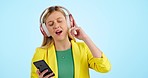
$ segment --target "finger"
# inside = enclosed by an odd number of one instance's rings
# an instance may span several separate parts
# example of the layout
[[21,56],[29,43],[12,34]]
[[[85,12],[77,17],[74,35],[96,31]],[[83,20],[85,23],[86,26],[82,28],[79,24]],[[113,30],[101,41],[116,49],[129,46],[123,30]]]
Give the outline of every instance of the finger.
[[48,69],[44,70],[40,75],[40,77],[44,77],[43,76],[47,71],[48,73]]
[[52,78],[54,76],[51,76],[55,73],[51,73],[46,76],[44,77],[47,78]]
[[68,30],[72,30],[76,27],[72,27]]
[[80,28],[78,27],[76,27],[71,30],[72,35],[76,36],[76,34],[77,36],[80,30]]
[[39,69],[38,68],[36,72],[38,75],[39,77],[40,73]]
[[69,29],[70,34],[73,36],[74,36],[73,32],[75,27],[73,27]]
[[72,32],[77,30],[78,29],[80,28],[78,27],[73,27],[70,29]]
[[75,31],[74,27],[72,30],[71,28],[70,34],[73,36],[75,36],[76,31]]

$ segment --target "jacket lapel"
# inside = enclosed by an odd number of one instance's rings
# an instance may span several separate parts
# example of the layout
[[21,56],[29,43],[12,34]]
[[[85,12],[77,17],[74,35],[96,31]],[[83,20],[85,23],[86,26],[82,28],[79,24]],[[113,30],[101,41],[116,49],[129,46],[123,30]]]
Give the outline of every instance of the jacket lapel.
[[78,46],[73,40],[71,41],[72,45],[72,49],[74,61],[74,67],[75,71],[74,69],[75,73],[74,71],[75,76],[74,74],[75,78],[79,78],[80,68],[80,51]]
[[57,61],[56,57],[55,48],[53,43],[51,43],[50,47],[48,49],[48,62],[50,67],[53,71],[55,74],[54,78],[58,78],[58,72]]

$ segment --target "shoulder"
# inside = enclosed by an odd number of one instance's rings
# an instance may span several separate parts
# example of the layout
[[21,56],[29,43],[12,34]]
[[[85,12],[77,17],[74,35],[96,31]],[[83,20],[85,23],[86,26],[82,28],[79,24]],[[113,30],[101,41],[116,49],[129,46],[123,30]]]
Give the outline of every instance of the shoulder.
[[35,51],[34,55],[32,59],[33,61],[43,59],[43,57],[46,51],[47,51],[46,48],[37,47],[35,50]]
[[76,42],[76,44],[80,47],[85,47],[86,46],[85,42]]
[[38,52],[45,52],[43,51],[47,50],[47,48],[41,47],[37,47],[35,51]]
[[46,53],[48,48],[38,47],[35,49],[35,55],[39,55],[37,54],[41,55],[45,53],[45,51]]
[[44,53],[47,49],[46,48],[38,47],[35,49],[35,54],[40,54]]
[[72,45],[76,47],[76,46],[80,49],[86,49],[87,48],[87,44],[86,46],[85,42],[72,42]]

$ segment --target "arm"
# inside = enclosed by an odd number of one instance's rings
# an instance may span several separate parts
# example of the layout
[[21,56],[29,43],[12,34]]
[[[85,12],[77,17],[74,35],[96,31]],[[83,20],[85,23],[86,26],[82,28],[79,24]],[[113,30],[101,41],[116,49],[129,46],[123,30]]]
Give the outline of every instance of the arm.
[[87,35],[88,34],[84,34],[86,33],[79,27],[75,27],[71,28],[71,34],[75,37],[79,39],[84,41],[85,43],[85,51],[87,54],[88,61],[89,65],[89,67],[99,72],[105,73],[106,72],[110,71],[111,67],[111,65],[109,61],[100,49],[96,47],[96,46],[93,42]]
[[87,36],[85,36],[87,37],[83,39],[83,40],[86,44],[90,50],[93,56],[93,57],[97,58],[101,58],[102,54],[101,50],[98,48],[96,46],[91,39]]

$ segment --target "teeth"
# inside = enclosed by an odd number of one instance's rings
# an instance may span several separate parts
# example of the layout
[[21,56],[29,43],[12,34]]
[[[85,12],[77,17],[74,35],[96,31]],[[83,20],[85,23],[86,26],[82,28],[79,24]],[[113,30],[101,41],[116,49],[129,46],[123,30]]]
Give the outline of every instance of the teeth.
[[62,31],[57,31],[56,34],[58,34],[62,33]]

